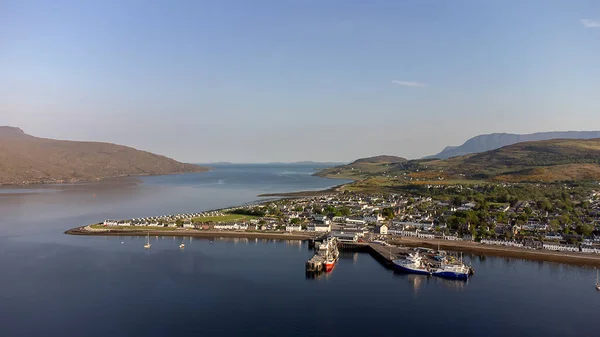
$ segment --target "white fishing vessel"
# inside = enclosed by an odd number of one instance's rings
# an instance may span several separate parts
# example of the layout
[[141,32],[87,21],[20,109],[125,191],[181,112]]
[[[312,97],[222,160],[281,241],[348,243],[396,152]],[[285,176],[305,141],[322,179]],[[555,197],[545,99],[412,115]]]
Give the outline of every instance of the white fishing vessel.
[[597,269],[597,273],[596,286],[595,284],[596,290],[599,290],[600,292],[600,283],[599,276],[599,272]]
[[471,272],[471,268],[465,265],[462,260],[462,252],[461,257],[459,261],[454,263],[449,263],[448,258],[444,256],[442,257],[440,267],[434,270],[433,273],[434,276],[453,279],[459,279],[464,280],[468,279]]
[[409,273],[429,275],[433,274],[430,268],[420,255],[419,252],[413,253],[409,254],[406,258],[393,260],[394,267],[398,270],[403,271]]

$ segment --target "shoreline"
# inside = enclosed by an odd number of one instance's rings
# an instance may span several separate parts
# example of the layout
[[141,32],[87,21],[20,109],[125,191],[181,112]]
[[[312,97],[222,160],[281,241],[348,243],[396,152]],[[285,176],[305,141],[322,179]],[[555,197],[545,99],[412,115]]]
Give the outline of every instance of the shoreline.
[[87,225],[67,230],[63,233],[69,235],[92,236],[145,236],[149,234],[153,236],[191,237],[199,237],[210,238],[223,237],[270,239],[287,240],[299,240],[303,241],[313,239],[315,235],[296,233],[253,232],[235,231],[196,230],[121,230],[116,229],[98,230],[89,230]]
[[305,197],[316,196],[334,193],[338,193],[342,192],[342,188],[349,184],[353,183],[354,181],[351,182],[337,185],[326,189],[310,191],[283,192],[279,193],[272,193],[260,194],[256,197],[284,197],[288,198],[292,197]]
[[24,183],[0,183],[0,188],[28,188],[60,186],[72,186],[92,184],[103,183],[113,183],[115,182],[120,183],[123,181],[127,183],[138,183],[140,182],[139,178],[158,176],[169,176],[189,174],[210,172],[213,168],[197,166],[202,170],[194,171],[164,173],[138,174],[103,177],[84,179],[48,181],[32,181]]
[[[445,250],[456,252],[461,252],[479,255],[511,258],[576,265],[600,267],[600,256],[595,254],[578,252],[560,252],[487,245],[474,242],[439,240],[428,240],[413,238],[397,237],[389,241],[395,245],[409,247],[421,247],[435,249],[439,248]],[[187,230],[183,229],[171,230],[146,230],[92,229],[87,226],[82,226],[67,230],[63,233],[69,235],[92,236],[146,236],[149,232],[150,236],[175,237],[225,238],[273,239],[278,240],[296,240],[305,241],[313,239],[319,236],[317,232],[309,234],[296,232],[292,233],[262,232],[229,231],[207,230]]]
[[422,247],[436,249],[438,248],[450,251],[457,251],[488,256],[504,257],[538,261],[551,262],[576,265],[593,266],[600,267],[600,255],[591,253],[573,252],[559,252],[543,250],[527,249],[515,247],[510,247],[487,245],[475,242],[457,241],[441,240],[437,239],[429,240],[402,237],[391,240],[392,243],[402,245],[409,247]]

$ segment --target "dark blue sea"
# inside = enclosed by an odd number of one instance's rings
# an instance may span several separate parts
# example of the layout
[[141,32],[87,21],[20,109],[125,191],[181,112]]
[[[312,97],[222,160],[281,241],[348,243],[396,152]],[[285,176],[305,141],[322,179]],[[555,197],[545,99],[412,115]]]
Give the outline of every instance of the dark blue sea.
[[332,273],[314,279],[306,278],[303,264],[312,254],[304,242],[252,239],[185,239],[185,251],[178,248],[181,238],[153,237],[151,251],[143,250],[145,238],[68,236],[61,233],[72,227],[104,220],[207,210],[261,200],[257,194],[287,191],[322,189],[345,182],[312,177],[316,165],[222,165],[207,173],[122,179],[93,184],[58,185],[0,189],[0,336],[145,336],[415,336],[600,336],[600,294],[593,289],[596,271],[591,268],[505,258],[469,256],[477,274],[467,282],[448,281],[421,276],[398,274],[386,269],[366,253],[345,253]]

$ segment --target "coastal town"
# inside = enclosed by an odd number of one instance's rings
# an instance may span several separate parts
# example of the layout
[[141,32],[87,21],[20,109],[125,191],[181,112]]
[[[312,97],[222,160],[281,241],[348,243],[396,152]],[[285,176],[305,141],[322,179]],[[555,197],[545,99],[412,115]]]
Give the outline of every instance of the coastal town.
[[[421,243],[440,240],[457,245],[470,243],[479,245],[600,255],[600,192],[593,192],[580,200],[573,200],[573,195],[565,194],[562,208],[545,200],[520,200],[508,198],[507,202],[495,202],[457,197],[444,201],[428,196],[389,194],[379,195],[345,192],[298,198],[286,198],[255,204],[212,211],[183,214],[155,216],[125,220],[107,220],[101,223],[84,227],[91,232],[164,231],[189,233],[236,234],[269,234],[294,235],[298,238],[312,238],[326,235],[347,243],[359,242],[411,240]],[[460,187],[471,189],[476,187]]]

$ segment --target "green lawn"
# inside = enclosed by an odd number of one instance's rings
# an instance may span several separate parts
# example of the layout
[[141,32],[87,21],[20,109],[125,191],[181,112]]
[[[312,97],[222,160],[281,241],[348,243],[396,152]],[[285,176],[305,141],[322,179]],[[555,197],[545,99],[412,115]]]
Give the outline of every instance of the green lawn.
[[192,219],[193,222],[198,222],[202,223],[209,222],[229,222],[242,221],[254,219],[257,219],[257,217],[248,215],[228,213],[224,213],[226,214],[224,214],[220,216],[216,216],[198,217]]

